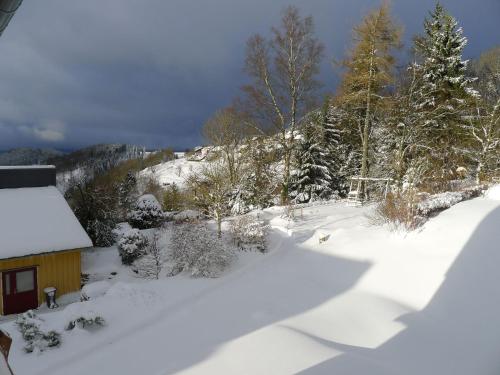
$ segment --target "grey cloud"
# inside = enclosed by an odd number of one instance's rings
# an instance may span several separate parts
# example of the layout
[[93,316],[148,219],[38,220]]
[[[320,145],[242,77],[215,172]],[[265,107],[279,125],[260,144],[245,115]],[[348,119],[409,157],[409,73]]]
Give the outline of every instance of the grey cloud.
[[[246,38],[256,32],[266,34],[277,18],[282,8],[290,3],[299,6],[304,13],[314,15],[318,35],[327,47],[322,73],[326,90],[333,91],[337,78],[330,65],[331,58],[341,59],[350,45],[351,27],[370,9],[380,2],[373,0],[304,0],[300,1],[272,0],[109,0],[105,1],[25,0],[0,41],[0,149],[23,146],[76,147],[99,142],[123,142],[182,148],[201,142],[199,129],[204,120],[216,109],[229,103],[246,79],[242,71]],[[500,42],[494,31],[500,11],[500,3],[496,0],[449,0],[443,2],[461,22],[470,41],[467,53],[471,57]],[[434,1],[393,0],[394,14],[406,28],[406,38],[419,31],[424,17]]]

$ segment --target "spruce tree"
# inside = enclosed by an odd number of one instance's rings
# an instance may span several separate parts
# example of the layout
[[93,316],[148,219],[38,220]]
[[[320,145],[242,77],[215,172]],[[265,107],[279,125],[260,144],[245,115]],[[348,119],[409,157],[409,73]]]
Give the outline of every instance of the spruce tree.
[[466,77],[467,62],[462,59],[463,50],[467,42],[457,22],[438,2],[435,9],[424,23],[425,32],[423,36],[416,38],[415,45],[417,53],[422,61],[413,67],[420,72],[422,84],[418,92],[419,99],[417,109],[421,116],[421,123],[424,140],[429,156],[430,164],[428,168],[432,173],[431,177],[435,180],[445,181],[453,177],[453,172],[459,165],[461,158],[460,149],[466,137],[463,130],[464,114],[468,99],[477,94],[471,87],[473,79]]
[[327,96],[324,101],[318,121],[320,126],[322,139],[320,145],[325,155],[325,162],[328,169],[331,180],[330,188],[335,194],[339,194],[343,189],[341,171],[342,159],[340,143],[340,131],[338,117],[337,119],[335,108],[333,107],[331,98]]
[[122,212],[121,215],[125,218],[128,213],[132,208],[137,199],[138,195],[137,179],[134,173],[129,171],[124,178],[118,185],[118,200],[119,206]]
[[309,123],[303,127],[302,134],[295,156],[297,167],[292,179],[292,183],[291,196],[296,203],[305,203],[322,199],[328,199],[332,194],[331,184],[332,182],[328,166],[327,155],[321,146],[321,139],[319,139],[318,134],[322,134],[314,123]]

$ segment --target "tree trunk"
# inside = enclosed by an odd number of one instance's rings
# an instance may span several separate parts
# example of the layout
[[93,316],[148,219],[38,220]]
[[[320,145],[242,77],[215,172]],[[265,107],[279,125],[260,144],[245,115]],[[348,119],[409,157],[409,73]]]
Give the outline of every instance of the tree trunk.
[[[368,174],[368,158],[369,146],[370,124],[371,110],[371,95],[373,75],[373,56],[374,52],[372,48],[370,60],[369,77],[367,90],[366,109],[364,124],[363,128],[362,143],[362,158],[360,178],[366,178]],[[362,200],[366,200],[366,182],[362,180],[360,186],[358,190],[358,196]]]
[[288,203],[289,184],[290,174],[290,155],[291,151],[287,149],[285,150],[284,159],[284,166],[283,177],[281,193],[281,204],[284,205]]
[[222,215],[218,214],[216,214],[217,230],[218,237],[221,238],[222,228],[221,230],[222,220]]

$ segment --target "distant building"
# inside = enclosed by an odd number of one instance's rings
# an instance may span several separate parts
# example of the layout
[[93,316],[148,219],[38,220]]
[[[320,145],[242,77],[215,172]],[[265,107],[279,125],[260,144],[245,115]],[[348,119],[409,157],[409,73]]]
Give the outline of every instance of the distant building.
[[0,281],[2,297],[0,303],[0,313],[4,315],[23,312],[37,307],[45,301],[44,288],[56,287],[58,295],[79,290],[81,285],[81,250],[93,246],[91,241],[62,195],[55,186],[55,166],[24,166],[22,167],[0,167]]

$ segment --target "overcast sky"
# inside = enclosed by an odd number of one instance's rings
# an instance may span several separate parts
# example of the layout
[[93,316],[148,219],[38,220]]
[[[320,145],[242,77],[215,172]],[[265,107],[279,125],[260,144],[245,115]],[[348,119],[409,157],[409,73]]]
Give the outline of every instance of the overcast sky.
[[[333,91],[338,78],[329,63],[333,58],[341,59],[350,45],[351,29],[367,12],[380,2],[375,0],[95,0],[77,1],[59,0],[25,0],[0,40],[0,149],[31,146],[70,149],[97,143],[128,143],[181,149],[201,143],[200,129],[205,119],[217,109],[229,105],[247,79],[242,71],[246,39],[255,32],[267,34],[270,27],[278,22],[281,10],[288,4],[298,5],[304,15],[312,15],[315,20],[317,35],[327,48],[321,76],[327,90]],[[443,0],[442,2],[460,22],[469,41],[465,56],[472,57],[487,49],[500,44],[500,0]],[[392,0],[393,12],[398,22],[404,26],[406,42],[414,34],[420,32],[423,19],[435,2],[431,0]]]

